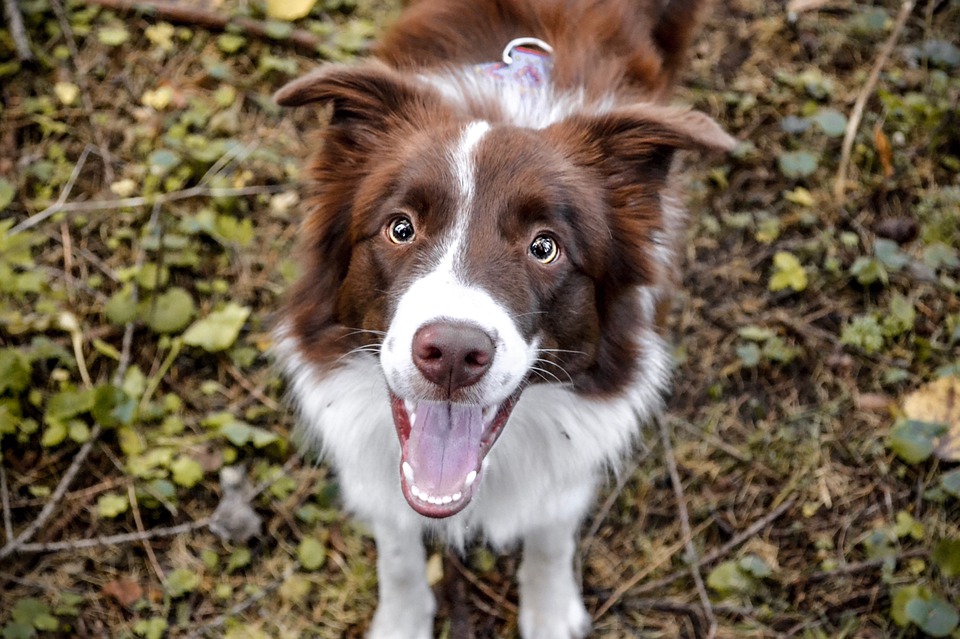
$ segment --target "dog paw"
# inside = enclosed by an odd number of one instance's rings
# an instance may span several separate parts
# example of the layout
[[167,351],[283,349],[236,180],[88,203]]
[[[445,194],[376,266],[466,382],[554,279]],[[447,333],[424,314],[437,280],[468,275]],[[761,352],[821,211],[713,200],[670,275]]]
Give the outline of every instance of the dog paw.
[[432,624],[398,624],[396,620],[380,619],[375,618],[364,639],[432,639]]
[[591,619],[581,600],[577,597],[564,606],[552,607],[522,607],[520,612],[519,621],[520,632],[523,639],[582,639],[587,636],[591,629]]

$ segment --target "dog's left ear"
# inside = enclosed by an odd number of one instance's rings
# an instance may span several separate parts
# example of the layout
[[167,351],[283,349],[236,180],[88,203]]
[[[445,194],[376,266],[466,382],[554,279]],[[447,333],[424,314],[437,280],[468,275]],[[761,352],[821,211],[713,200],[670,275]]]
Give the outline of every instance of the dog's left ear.
[[609,224],[615,245],[614,256],[633,256],[629,259],[615,258],[608,268],[608,274],[621,285],[645,284],[654,279],[656,266],[649,260],[657,231],[666,225],[665,195],[670,195],[669,178],[675,152],[681,149],[716,151],[731,151],[738,142],[706,114],[683,108],[646,104],[619,109],[595,116],[580,115],[571,117],[548,128],[546,132],[559,146],[571,161],[594,172],[610,208]]

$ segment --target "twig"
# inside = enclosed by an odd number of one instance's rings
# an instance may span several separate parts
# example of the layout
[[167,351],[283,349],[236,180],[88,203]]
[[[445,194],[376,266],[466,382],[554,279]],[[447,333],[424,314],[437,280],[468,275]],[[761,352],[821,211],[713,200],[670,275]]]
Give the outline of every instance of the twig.
[[[772,511],[751,525],[718,549],[707,554],[700,560],[700,565],[703,566],[711,564],[723,557],[762,530],[789,510],[796,504],[796,498],[784,502]],[[635,590],[632,594],[636,596],[648,592],[662,588],[680,579],[685,575],[687,571],[678,571],[659,580],[645,584]]]
[[847,564],[830,571],[821,571],[805,576],[801,576],[787,585],[791,586],[801,583],[807,583],[823,581],[841,576],[845,576],[877,569],[885,565],[891,558],[898,562],[918,557],[925,557],[930,554],[928,549],[914,549],[890,558],[882,558]]
[[199,520],[169,527],[157,528],[131,533],[124,533],[115,535],[47,543],[23,543],[15,549],[21,553],[40,553],[66,551],[74,551],[104,546],[110,546],[178,535],[207,527],[210,522],[209,518],[204,518]]
[[67,203],[57,202],[15,226],[8,232],[8,237],[33,227],[59,212],[83,212],[124,208],[132,208],[149,205],[162,204],[198,197],[235,197],[276,193],[286,190],[289,186],[277,184],[236,188],[214,188],[200,185],[183,190],[149,196],[139,196],[112,200],[90,201]]
[[668,471],[670,475],[676,499],[683,540],[690,573],[693,578],[709,628],[707,635],[708,639],[713,639],[717,632],[717,622],[700,571],[700,562],[693,542],[685,496],[666,422],[663,418],[657,418],[657,422],[659,429]]
[[240,372],[235,366],[229,364],[223,369],[254,398],[266,407],[273,411],[280,411],[281,407],[278,403],[263,393],[262,387],[257,387]]
[[54,510],[63,498],[70,485],[84,462],[101,433],[101,427],[98,423],[90,431],[89,439],[82,445],[48,501],[46,503],[37,517],[21,534],[14,539],[8,541],[0,550],[0,560],[15,552],[22,551],[30,544],[26,544],[50,518]]
[[[133,11],[176,23],[197,26],[216,31],[224,31],[228,29],[238,29],[251,36],[276,42],[277,38],[272,35],[268,23],[244,17],[233,17],[219,13],[181,4],[151,0],[85,0],[86,4],[99,6],[118,11]],[[324,41],[312,33],[302,29],[293,29],[282,41],[290,43],[303,52],[315,56]]]
[[881,72],[892,52],[903,28],[915,4],[914,0],[904,0],[893,28],[882,48],[855,102],[846,127],[838,170],[834,185],[834,194],[838,205],[843,203],[845,193],[847,172],[854,141],[862,118],[864,109],[867,101],[873,93],[878,81]]
[[3,520],[5,535],[5,541],[8,543],[14,539],[14,533],[12,525],[12,521],[7,479],[5,468],[0,459],[0,501],[2,501]]
[[30,43],[24,27],[22,14],[17,4],[17,0],[4,0],[4,7],[11,36],[14,41],[18,59],[24,62],[33,61],[34,57],[30,48]]
[[[165,587],[167,584],[166,576],[159,563],[148,539],[143,539],[142,544],[152,567],[157,577]],[[128,486],[128,496],[132,512],[137,529],[141,535],[145,532],[134,487],[131,482]]]

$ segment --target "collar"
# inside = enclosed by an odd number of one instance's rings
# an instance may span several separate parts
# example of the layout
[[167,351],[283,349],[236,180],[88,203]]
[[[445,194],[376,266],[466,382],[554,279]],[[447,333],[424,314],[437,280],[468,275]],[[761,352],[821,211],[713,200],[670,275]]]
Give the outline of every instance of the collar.
[[532,37],[516,38],[509,42],[503,50],[502,61],[475,65],[474,70],[481,75],[510,81],[527,90],[539,88],[548,82],[553,65],[552,55],[553,51],[551,46],[542,40]]

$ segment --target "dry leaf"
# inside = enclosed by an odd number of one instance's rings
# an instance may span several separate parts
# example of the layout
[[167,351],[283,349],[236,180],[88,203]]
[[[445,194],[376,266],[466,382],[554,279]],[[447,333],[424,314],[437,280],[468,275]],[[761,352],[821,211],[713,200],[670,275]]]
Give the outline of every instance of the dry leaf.
[[138,600],[143,596],[143,591],[140,585],[131,579],[121,578],[106,583],[102,588],[102,594],[111,598],[118,602],[121,606],[128,607]]
[[884,177],[888,179],[892,177],[894,173],[894,169],[892,163],[892,149],[888,138],[882,129],[880,124],[878,123],[873,130],[875,149],[882,166]]
[[267,0],[266,13],[268,17],[277,20],[293,21],[305,17],[310,11],[316,3],[316,0]]
[[903,402],[903,411],[908,419],[931,423],[946,424],[949,430],[937,441],[934,454],[941,459],[947,461],[960,461],[960,377],[945,377],[929,383],[907,396]]

